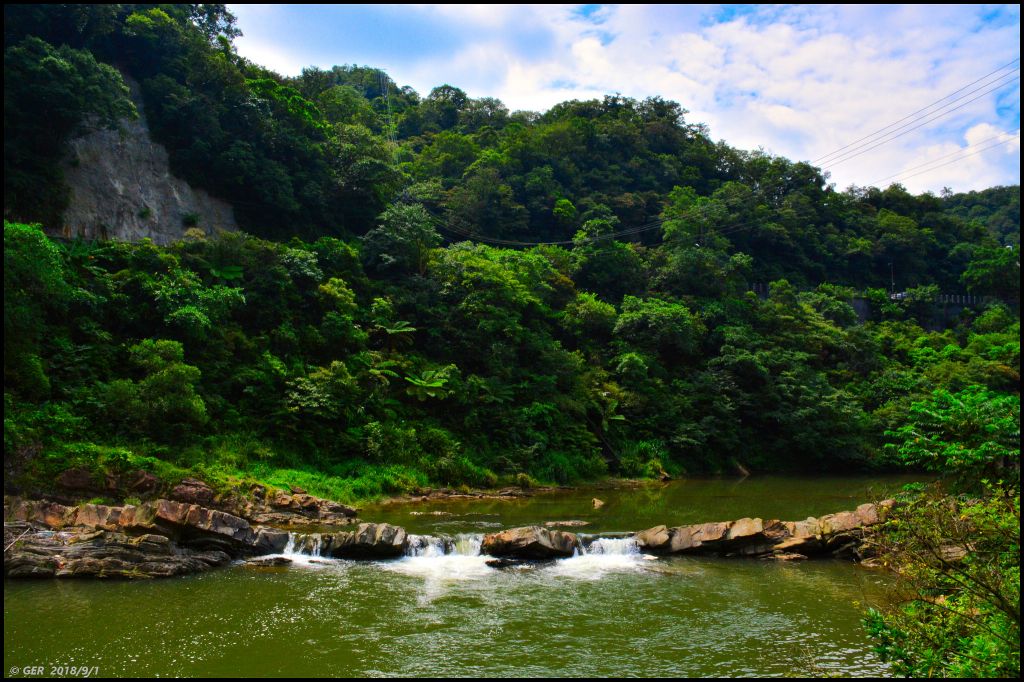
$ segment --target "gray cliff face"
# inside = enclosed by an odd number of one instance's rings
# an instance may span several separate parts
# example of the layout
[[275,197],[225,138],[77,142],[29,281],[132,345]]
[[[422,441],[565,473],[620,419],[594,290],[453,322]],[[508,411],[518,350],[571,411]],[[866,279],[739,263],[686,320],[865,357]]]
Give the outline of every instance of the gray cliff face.
[[148,238],[161,245],[181,239],[188,227],[197,227],[209,235],[238,229],[232,207],[227,203],[191,186],[171,173],[167,150],[151,139],[136,84],[130,83],[139,115],[138,120],[122,122],[122,130],[96,130],[71,141],[67,161],[64,166],[65,179],[71,190],[71,202],[63,217],[62,237],[137,241]]

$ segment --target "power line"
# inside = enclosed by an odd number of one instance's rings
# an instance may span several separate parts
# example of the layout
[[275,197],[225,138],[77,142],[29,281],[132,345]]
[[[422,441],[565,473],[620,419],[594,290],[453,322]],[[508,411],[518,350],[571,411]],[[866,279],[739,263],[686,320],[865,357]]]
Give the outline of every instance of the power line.
[[910,178],[923,174],[928,173],[939,168],[949,165],[991,149],[1008,144],[1019,138],[1019,131],[1012,138],[986,147],[964,156],[916,173],[901,177],[899,181],[904,181]]
[[823,167],[830,169],[895,140],[934,121],[944,117],[1001,88],[1019,79],[1018,75],[1011,79],[992,88],[947,111],[939,113],[918,123],[913,121],[916,125],[897,134],[887,138],[880,141],[876,140],[866,144],[845,154],[840,158]]
[[[811,161],[810,164],[816,164],[824,161],[830,157],[835,156],[844,150],[852,146],[886,131],[890,128],[909,119],[914,118],[943,101],[961,92],[999,72],[1003,71],[1014,64],[1020,61],[1018,57],[1008,63],[974,81],[918,110],[867,135],[851,142]],[[1006,74],[998,78],[1003,78]]]
[[[1001,138],[1006,133],[1001,133],[975,143],[967,147],[961,148],[954,152],[936,158],[919,165],[904,169],[897,173],[885,177],[878,180],[871,181],[868,185],[873,185],[905,174],[906,173],[928,166],[938,161],[955,156],[993,140]],[[1019,128],[1015,133],[1019,137]],[[1013,140],[1005,140],[1004,144]],[[994,145],[991,147],[985,147],[988,149],[998,145]]]

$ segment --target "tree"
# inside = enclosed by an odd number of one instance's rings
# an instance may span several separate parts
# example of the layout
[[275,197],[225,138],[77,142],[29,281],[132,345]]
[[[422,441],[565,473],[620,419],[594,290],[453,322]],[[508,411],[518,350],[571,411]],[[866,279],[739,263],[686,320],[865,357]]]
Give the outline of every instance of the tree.
[[421,204],[409,204],[399,203],[391,206],[378,218],[379,225],[363,237],[362,258],[367,269],[384,275],[425,274],[429,251],[440,244],[440,237],[434,228],[431,216]]

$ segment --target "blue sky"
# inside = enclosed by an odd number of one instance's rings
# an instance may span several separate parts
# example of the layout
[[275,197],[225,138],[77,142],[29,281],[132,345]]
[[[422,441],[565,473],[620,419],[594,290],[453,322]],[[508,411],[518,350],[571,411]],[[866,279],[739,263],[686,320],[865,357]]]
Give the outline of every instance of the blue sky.
[[[343,5],[231,5],[244,35],[236,43],[241,54],[284,75],[295,75],[308,65],[360,64],[384,68],[400,85],[410,85],[425,96],[434,86],[451,83],[474,97],[500,97],[510,109],[544,110],[563,100],[592,98],[614,93],[640,98],[655,95],[678,101],[689,111],[688,121],[708,124],[712,137],[746,149],[760,148],[795,159],[818,161],[838,187],[901,182],[913,191],[967,190],[1020,182],[1020,26],[1019,5],[837,6],[807,5],[553,5],[533,6]],[[993,73],[924,113],[934,120],[912,130],[925,119],[908,120],[850,150],[847,155],[826,155]]]

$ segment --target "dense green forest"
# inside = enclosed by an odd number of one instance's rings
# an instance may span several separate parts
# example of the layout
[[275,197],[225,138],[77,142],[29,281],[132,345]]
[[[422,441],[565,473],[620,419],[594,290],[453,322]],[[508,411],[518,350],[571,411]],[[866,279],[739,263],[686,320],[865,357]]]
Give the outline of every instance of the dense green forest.
[[[5,453],[25,481],[45,482],[66,463],[154,459],[149,465],[281,479],[314,476],[313,488],[346,498],[398,492],[429,484],[492,485],[500,481],[570,482],[608,475],[655,476],[732,470],[846,470],[891,464],[880,448],[914,403],[939,391],[1017,396],[1019,376],[1019,187],[916,197],[899,186],[837,190],[811,165],[718,144],[673,101],[620,98],[561,104],[544,113],[510,112],[501,102],[442,85],[424,97],[370,67],[344,66],[283,78],[241,58],[233,50],[234,19],[222,5],[18,5],[5,7],[5,217],[5,312]],[[246,234],[205,234],[200,215],[178,245],[52,242],[26,223],[57,225],[68,198],[59,166],[70,136],[136,114],[125,78],[138,82],[153,135],[169,149],[175,173],[233,203]],[[991,304],[943,312],[933,302],[939,292],[984,295]],[[869,312],[866,324],[850,307],[855,295]],[[891,300],[892,278],[904,297]]]
[[[4,282],[5,490],[42,494],[71,466],[103,475],[143,468],[170,482],[194,474],[222,487],[244,479],[301,486],[334,499],[358,500],[436,485],[486,487],[754,470],[817,472],[903,467],[932,470],[959,493],[957,513],[999,560],[979,568],[981,584],[1016,593],[1017,611],[961,590],[955,609],[929,597],[896,616],[872,615],[869,626],[884,655],[906,674],[1007,674],[1020,658],[1004,645],[1019,633],[1019,539],[1007,540],[1014,517],[1019,535],[1020,221],[1018,185],[962,194],[914,195],[899,186],[836,189],[818,167],[717,142],[674,101],[620,97],[564,102],[543,113],[508,110],[503,103],[442,84],[424,97],[375,68],[351,65],[284,78],[238,56],[231,42],[240,32],[224,5],[6,5],[4,12]],[[51,240],[70,198],[60,170],[71,137],[137,115],[130,84],[136,84],[153,136],[168,149],[174,173],[232,204],[243,233],[213,234],[193,215],[184,239],[172,245]],[[909,507],[886,547],[895,562],[920,554],[922,539],[907,528],[941,528],[952,498],[921,496]],[[946,575],[927,564],[904,571],[924,594],[946,594],[964,574]],[[976,641],[947,611],[985,619],[993,635]],[[940,295],[974,295],[969,306],[953,305]]]

